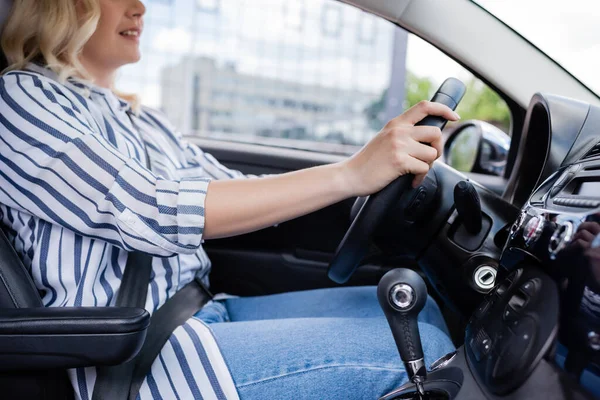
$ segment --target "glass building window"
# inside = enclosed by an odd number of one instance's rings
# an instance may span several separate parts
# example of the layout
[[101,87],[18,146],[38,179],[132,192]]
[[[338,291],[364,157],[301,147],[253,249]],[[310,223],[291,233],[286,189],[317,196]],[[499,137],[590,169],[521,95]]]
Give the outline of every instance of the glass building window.
[[208,13],[218,13],[220,8],[220,4],[221,0],[196,0],[196,3],[199,10],[200,11]]
[[377,34],[377,26],[375,17],[372,16],[365,13],[362,13],[359,18],[358,28],[357,33],[357,38],[360,44],[374,44]]
[[303,0],[285,1],[284,8],[284,19],[286,26],[290,29],[298,31],[302,31],[304,26],[304,22],[306,9],[305,8],[305,4]]
[[337,37],[341,34],[343,20],[342,19],[343,16],[341,8],[335,5],[331,4],[325,4],[322,9],[321,26],[322,31],[325,36],[333,37]]

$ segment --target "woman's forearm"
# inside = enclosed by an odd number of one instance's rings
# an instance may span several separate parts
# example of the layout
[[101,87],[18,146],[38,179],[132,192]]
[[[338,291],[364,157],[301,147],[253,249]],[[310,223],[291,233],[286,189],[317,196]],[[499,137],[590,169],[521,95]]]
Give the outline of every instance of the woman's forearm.
[[442,154],[442,137],[440,129],[435,127],[413,125],[428,115],[441,116],[449,120],[457,120],[459,116],[446,106],[438,103],[421,102],[386,124],[380,132],[353,156],[339,163],[263,178],[244,180],[213,181],[209,185],[205,203],[205,222],[204,237],[208,239],[235,235],[256,230],[298,217],[353,196],[363,196],[377,192],[401,175],[414,174],[413,186],[420,184],[433,161]]
[[352,189],[345,176],[345,167],[343,163],[336,163],[267,177],[244,180],[218,180],[210,182],[205,202],[205,220],[204,239],[210,239],[232,236],[257,230],[304,215],[352,196]]

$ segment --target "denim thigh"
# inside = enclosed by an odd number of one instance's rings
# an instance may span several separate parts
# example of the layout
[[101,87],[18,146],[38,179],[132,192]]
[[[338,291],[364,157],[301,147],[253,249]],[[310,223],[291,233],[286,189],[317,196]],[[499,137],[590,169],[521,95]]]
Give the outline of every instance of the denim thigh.
[[[242,400],[275,399],[375,399],[406,382],[407,377],[387,322],[384,317],[356,318],[297,318],[219,323],[210,324]],[[425,323],[419,323],[420,331],[427,365],[454,348],[448,336],[435,326]]]
[[[319,399],[340,398],[355,399],[376,398],[404,383],[407,378],[387,322],[378,304],[375,287],[349,287],[306,291],[254,297],[232,298],[216,303],[215,310],[223,318],[205,322],[224,321],[210,324],[242,399]],[[436,359],[454,349],[438,306],[429,298],[427,304],[419,316],[419,325],[427,366]]]
[[[333,317],[351,318],[384,317],[377,298],[377,288],[373,286],[362,286],[360,287],[342,287],[293,292],[263,296],[230,298],[222,302],[227,311],[227,321],[248,321],[270,319],[296,318]],[[429,296],[428,301],[418,317],[419,321],[431,324],[448,334],[447,328],[439,308],[435,301]]]

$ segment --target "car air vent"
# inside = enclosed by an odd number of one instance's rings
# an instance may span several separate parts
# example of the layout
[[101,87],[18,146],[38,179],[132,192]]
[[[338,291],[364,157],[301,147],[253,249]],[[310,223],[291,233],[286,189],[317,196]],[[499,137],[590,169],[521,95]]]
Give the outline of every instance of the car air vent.
[[583,158],[584,159],[592,158],[593,157],[600,156],[600,143],[598,143],[587,153],[586,154]]

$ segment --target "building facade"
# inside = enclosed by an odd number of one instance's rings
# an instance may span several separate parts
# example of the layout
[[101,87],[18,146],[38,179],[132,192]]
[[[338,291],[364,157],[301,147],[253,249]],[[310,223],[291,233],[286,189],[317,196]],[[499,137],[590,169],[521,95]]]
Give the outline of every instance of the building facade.
[[228,133],[243,135],[327,141],[345,144],[359,144],[368,129],[363,111],[382,94],[312,85],[239,73],[233,65],[218,65],[216,60],[205,57],[185,57],[178,63],[163,70],[161,80],[161,106],[182,131],[206,137],[207,133]]

